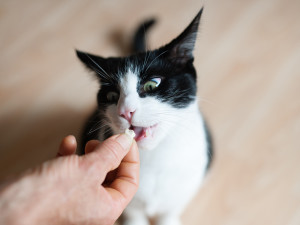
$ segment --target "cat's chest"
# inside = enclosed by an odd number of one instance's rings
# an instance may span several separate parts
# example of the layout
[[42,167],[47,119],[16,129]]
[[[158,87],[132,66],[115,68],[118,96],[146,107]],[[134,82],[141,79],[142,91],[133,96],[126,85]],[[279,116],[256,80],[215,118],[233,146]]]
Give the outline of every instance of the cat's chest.
[[147,205],[168,204],[170,199],[178,197],[179,193],[188,192],[198,187],[205,173],[205,169],[207,162],[207,156],[206,151],[207,147],[205,138],[205,134],[200,123],[196,125],[200,125],[182,133],[173,132],[155,149],[151,151],[141,151],[140,154],[140,186],[136,197],[143,201],[151,203]]
[[150,151],[140,151],[140,157],[141,175],[147,176],[150,174],[157,176],[161,174],[167,173],[169,176],[171,173],[179,175],[180,172],[184,172],[187,170],[196,170],[201,168],[202,164],[205,164],[207,160],[207,144],[205,138],[204,132],[194,132],[194,134],[187,134],[184,136],[179,136],[169,137],[160,144],[154,149]]

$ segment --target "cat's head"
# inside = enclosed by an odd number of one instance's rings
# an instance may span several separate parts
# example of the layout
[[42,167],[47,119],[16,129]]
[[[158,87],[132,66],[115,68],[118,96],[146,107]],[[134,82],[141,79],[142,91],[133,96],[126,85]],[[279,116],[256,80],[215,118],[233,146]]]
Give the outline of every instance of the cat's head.
[[181,115],[187,107],[196,101],[196,73],[193,63],[194,59],[193,52],[198,30],[199,21],[202,13],[202,9],[187,28],[176,38],[166,45],[158,49],[151,51],[147,51],[135,54],[128,57],[118,58],[106,58],[78,51],[77,54],[81,61],[90,69],[94,71],[100,82],[101,86],[97,98],[99,111],[104,119],[103,126],[108,126],[116,133],[122,133],[127,128],[133,129],[136,134],[135,138],[138,144],[140,149],[152,149],[168,134],[168,130],[173,128],[178,120],[182,120]]

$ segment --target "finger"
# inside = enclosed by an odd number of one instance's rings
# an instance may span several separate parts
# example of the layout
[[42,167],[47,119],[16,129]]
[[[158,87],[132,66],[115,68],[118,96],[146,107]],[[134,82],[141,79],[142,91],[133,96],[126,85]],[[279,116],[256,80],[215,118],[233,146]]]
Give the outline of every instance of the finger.
[[56,155],[57,157],[71,155],[75,153],[77,147],[77,143],[76,138],[72,135],[68,135],[70,136],[67,136],[62,140],[60,145],[59,148],[57,155]]
[[97,146],[101,144],[101,142],[97,140],[91,140],[88,142],[87,143],[85,147],[85,154],[87,154],[94,151],[95,150]]
[[139,154],[136,142],[134,142],[131,147],[131,149],[127,155],[124,158],[118,168],[116,176],[114,180],[111,184],[106,190],[107,190],[118,205],[122,211],[126,207],[130,200],[132,199],[138,188],[139,178],[139,169],[140,165],[139,158]]
[[81,159],[81,165],[86,172],[89,172],[90,177],[101,181],[101,183],[103,182],[105,177],[108,172],[115,169],[120,165],[121,161],[129,151],[131,146],[133,142],[133,138],[129,135],[124,133],[125,134],[116,135],[106,140],[96,147],[95,151],[85,155]]

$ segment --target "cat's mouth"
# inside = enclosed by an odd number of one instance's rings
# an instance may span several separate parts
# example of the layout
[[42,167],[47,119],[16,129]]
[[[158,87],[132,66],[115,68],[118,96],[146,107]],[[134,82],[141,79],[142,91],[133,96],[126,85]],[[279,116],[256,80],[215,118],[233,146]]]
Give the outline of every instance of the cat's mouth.
[[135,139],[137,142],[150,137],[153,137],[153,130],[156,128],[157,124],[147,127],[143,127],[135,126],[131,125],[129,129],[133,130],[135,133]]

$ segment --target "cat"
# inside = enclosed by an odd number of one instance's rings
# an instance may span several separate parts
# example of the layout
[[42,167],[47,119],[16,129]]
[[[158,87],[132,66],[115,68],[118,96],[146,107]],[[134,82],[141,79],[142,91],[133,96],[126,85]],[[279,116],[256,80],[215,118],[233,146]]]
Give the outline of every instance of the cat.
[[176,38],[162,47],[151,51],[145,48],[145,32],[155,21],[149,21],[139,28],[135,36],[135,53],[127,57],[115,57],[105,58],[77,50],[77,55],[87,68],[93,71],[99,80],[101,87],[97,95],[98,107],[88,121],[86,125],[83,137],[83,146],[89,140],[93,139],[104,140],[112,135],[122,133],[128,128],[134,130],[140,153],[140,185],[135,196],[123,213],[125,225],[150,225],[148,218],[155,218],[155,225],[179,225],[181,213],[200,187],[212,159],[212,148],[211,137],[199,108],[196,96],[197,89],[196,84],[197,76],[193,63],[194,59],[193,52],[203,7],[185,30]]

